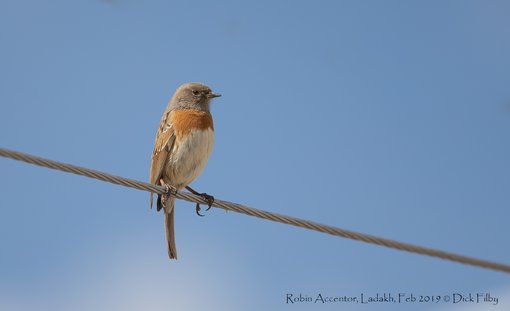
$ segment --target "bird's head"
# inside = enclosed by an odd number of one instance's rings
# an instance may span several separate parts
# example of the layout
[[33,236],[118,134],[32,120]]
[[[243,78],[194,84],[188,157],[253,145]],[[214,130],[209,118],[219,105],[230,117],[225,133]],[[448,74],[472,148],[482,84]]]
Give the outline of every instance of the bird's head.
[[182,85],[177,89],[170,102],[170,109],[195,109],[203,111],[209,111],[209,106],[212,99],[221,95],[213,92],[209,87],[203,84],[195,82],[191,82]]

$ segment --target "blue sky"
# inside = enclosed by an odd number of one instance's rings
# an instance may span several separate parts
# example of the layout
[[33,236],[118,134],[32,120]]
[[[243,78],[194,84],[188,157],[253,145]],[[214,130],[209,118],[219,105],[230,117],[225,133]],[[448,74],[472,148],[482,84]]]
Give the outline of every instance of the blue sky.
[[[221,1],[25,1],[4,0],[0,4],[0,146],[141,180],[148,180],[151,152],[160,116],[176,87],[187,81],[201,81],[223,95],[212,104],[216,135],[215,148],[205,171],[192,186],[222,199],[361,232],[509,264],[510,148],[510,5],[504,1],[259,1],[255,2]],[[350,295],[404,292],[425,295],[487,292],[499,297],[499,304],[412,304],[412,310],[507,310],[510,306],[510,280],[508,275],[343,239],[214,209],[201,219],[195,215],[193,204],[178,201],[176,215],[177,262],[167,260],[162,215],[150,209],[147,193],[0,158],[0,249],[0,310],[199,310],[208,309],[243,310],[275,309],[280,310],[395,310],[395,305],[285,304],[286,294]],[[409,309],[409,305],[398,305],[397,309]]]

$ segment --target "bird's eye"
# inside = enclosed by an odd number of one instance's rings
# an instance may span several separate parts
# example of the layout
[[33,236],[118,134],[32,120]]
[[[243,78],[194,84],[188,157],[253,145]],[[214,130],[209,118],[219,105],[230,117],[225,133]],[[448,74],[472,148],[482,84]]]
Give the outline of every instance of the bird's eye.
[[196,95],[194,96],[199,95],[199,91],[195,90],[192,90],[193,95]]

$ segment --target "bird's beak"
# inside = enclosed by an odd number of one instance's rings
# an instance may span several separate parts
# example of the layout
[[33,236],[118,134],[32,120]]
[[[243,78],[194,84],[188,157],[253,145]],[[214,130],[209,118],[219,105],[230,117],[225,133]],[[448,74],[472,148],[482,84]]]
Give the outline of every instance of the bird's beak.
[[214,98],[219,97],[222,95],[217,93],[211,92],[207,94],[208,99],[209,98]]

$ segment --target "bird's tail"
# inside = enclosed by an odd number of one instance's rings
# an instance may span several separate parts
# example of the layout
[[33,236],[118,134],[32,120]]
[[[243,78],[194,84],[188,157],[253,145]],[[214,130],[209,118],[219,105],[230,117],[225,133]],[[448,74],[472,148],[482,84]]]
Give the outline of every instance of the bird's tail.
[[175,198],[169,197],[167,200],[166,205],[164,209],[164,221],[166,233],[166,238],[168,249],[168,254],[170,259],[177,259],[177,252],[175,240],[174,227],[174,204]]

